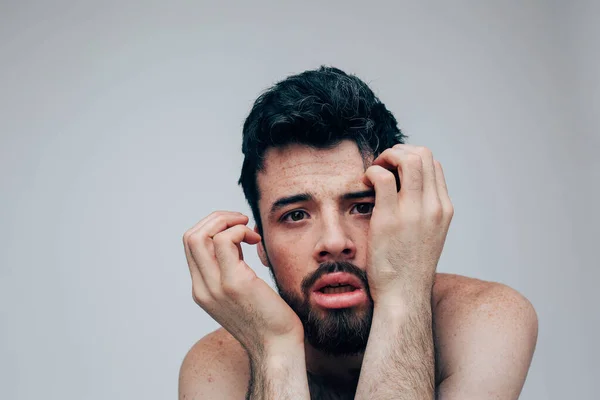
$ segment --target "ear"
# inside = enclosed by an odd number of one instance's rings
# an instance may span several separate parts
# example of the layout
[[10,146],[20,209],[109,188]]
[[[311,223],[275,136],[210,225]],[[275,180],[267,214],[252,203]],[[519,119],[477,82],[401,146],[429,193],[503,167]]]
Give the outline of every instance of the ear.
[[[262,237],[261,235],[261,240],[257,245],[257,251],[259,258],[264,266],[268,267],[269,265],[268,260],[265,249],[263,243]],[[258,230],[256,225],[254,226],[254,231],[258,234]]]

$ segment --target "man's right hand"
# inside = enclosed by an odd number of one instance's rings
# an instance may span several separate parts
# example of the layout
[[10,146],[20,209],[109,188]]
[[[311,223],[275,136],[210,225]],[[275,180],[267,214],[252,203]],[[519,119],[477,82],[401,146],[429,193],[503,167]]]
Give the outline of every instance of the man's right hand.
[[251,357],[258,356],[283,343],[303,343],[303,326],[297,315],[271,287],[264,281],[244,262],[241,246],[242,241],[251,245],[259,243],[261,239],[260,235],[246,226],[249,220],[247,216],[236,212],[219,211],[211,214],[200,221],[183,235],[186,256],[192,279],[194,301],[199,305],[242,344]]

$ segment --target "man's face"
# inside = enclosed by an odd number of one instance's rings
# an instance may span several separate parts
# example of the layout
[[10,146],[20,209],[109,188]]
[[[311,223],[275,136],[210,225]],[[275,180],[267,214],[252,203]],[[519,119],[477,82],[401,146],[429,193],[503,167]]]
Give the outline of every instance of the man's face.
[[265,156],[264,169],[257,178],[260,195],[259,205],[263,227],[264,248],[258,247],[263,263],[270,267],[281,296],[299,316],[304,325],[307,340],[314,347],[328,354],[339,355],[354,354],[365,350],[372,318],[373,303],[369,293],[365,271],[367,259],[367,241],[370,216],[374,202],[374,192],[362,182],[365,166],[356,144],[350,141],[344,141],[332,149],[315,149],[298,144],[268,150]]

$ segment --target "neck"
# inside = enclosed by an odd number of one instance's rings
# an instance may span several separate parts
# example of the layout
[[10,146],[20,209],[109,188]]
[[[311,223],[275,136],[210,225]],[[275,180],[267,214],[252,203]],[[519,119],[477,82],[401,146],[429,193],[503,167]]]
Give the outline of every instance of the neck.
[[341,383],[341,384],[356,383],[358,380],[363,359],[364,353],[360,353],[355,355],[341,356],[335,356],[326,354],[316,349],[311,345],[305,341],[305,353],[307,372],[312,375],[319,377],[325,378],[330,381]]

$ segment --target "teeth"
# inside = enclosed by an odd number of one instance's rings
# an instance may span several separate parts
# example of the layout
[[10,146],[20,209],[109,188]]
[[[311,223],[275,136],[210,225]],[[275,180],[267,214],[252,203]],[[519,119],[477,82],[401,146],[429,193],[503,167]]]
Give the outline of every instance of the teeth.
[[334,294],[348,292],[354,291],[354,287],[349,285],[341,285],[334,287],[328,286],[322,289],[322,292],[326,294]]

